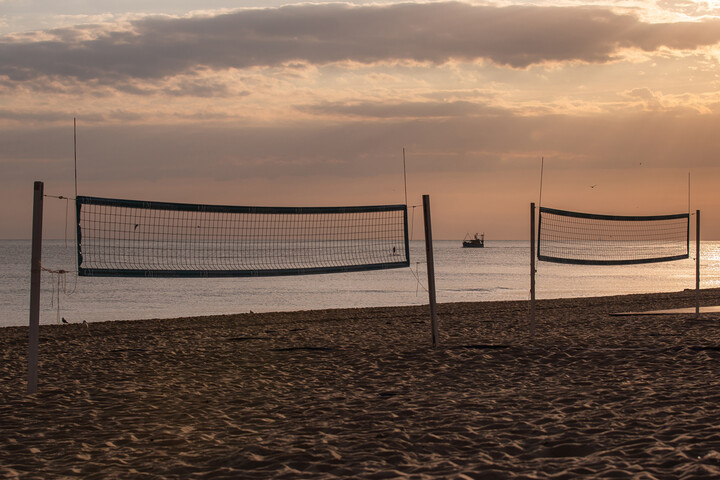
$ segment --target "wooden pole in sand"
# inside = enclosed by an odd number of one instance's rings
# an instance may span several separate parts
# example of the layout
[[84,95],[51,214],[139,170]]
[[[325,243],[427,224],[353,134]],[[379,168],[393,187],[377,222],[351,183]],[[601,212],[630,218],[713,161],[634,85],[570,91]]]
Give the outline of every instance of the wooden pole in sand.
[[533,202],[530,207],[531,218],[530,225],[530,296],[531,294],[530,303],[530,319],[531,337],[534,338],[535,334],[535,272],[535,203]]
[[41,270],[43,204],[44,186],[43,182],[35,181],[34,188],[33,219],[31,257],[31,283],[29,321],[28,374],[27,394],[33,394],[37,392],[38,372],[39,328]]
[[436,290],[435,287],[434,262],[433,254],[431,221],[430,210],[430,202],[429,195],[423,195],[423,206],[425,233],[426,255],[428,282],[428,289],[431,317],[432,339],[432,346],[437,348],[439,341],[438,339],[439,335],[437,317]]
[[699,318],[700,308],[700,210],[696,210],[696,318]]

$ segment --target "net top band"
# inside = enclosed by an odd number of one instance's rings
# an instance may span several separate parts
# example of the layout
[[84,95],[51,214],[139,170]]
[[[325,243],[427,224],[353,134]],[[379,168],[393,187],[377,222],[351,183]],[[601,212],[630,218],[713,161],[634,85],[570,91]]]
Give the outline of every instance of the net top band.
[[670,220],[684,218],[689,218],[690,214],[688,213],[662,215],[632,216],[612,215],[596,214],[570,211],[544,207],[540,207],[540,212],[576,218],[580,218],[600,220],[631,221],[653,221]]
[[282,207],[260,206],[237,206],[179,203],[134,200],[84,196],[79,196],[75,199],[78,205],[91,205],[160,210],[196,212],[221,213],[279,214],[317,214],[340,213],[356,213],[398,211],[402,211],[407,208],[405,204],[360,206],[324,207]]

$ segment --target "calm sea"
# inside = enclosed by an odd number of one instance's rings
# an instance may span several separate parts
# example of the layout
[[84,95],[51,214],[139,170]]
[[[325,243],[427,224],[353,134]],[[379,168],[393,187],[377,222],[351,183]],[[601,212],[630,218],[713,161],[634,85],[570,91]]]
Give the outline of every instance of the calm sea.
[[[62,241],[44,241],[42,263],[46,269],[71,271],[62,277],[43,271],[41,301],[41,324],[54,324],[63,316],[71,322],[139,319],[253,312],[428,304],[424,242],[411,241],[411,268],[366,272],[283,277],[215,279],[76,278],[74,244]],[[529,299],[530,277],[529,243],[525,241],[487,241],[485,249],[462,249],[460,241],[435,241],[434,250],[438,303],[453,302]],[[657,264],[626,266],[580,266],[539,263],[536,280],[537,298],[555,298],[674,291],[695,287],[694,250],[691,259]],[[0,241],[0,326],[28,325],[30,280],[30,241]],[[720,242],[704,242],[701,248],[701,287],[720,287]]]

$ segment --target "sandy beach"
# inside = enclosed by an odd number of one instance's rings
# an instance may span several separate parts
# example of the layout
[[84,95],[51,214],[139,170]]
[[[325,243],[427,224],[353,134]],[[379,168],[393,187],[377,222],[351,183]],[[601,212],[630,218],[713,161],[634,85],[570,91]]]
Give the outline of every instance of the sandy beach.
[[[429,307],[400,307],[234,315],[210,317],[41,326],[40,336],[40,392],[26,396],[27,327],[0,328],[0,476],[7,478],[159,479],[214,478],[336,478],[575,479],[580,478],[691,479],[720,478],[720,313],[616,316],[611,313],[694,306],[694,292],[671,293],[538,301],[536,338],[530,338],[528,301],[440,304],[439,309],[440,347],[431,348]],[[702,305],[720,305],[720,289],[702,291]]]

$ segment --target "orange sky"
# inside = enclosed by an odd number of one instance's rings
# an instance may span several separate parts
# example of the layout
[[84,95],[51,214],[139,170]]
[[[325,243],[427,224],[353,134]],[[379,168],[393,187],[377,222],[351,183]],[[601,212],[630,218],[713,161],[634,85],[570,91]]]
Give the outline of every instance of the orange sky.
[[[170,10],[163,2],[127,2],[120,11],[116,2],[73,2],[73,8],[43,1],[4,0],[0,22],[0,238],[29,238],[33,180],[43,180],[47,194],[73,196],[73,117],[78,119],[78,194],[180,202],[293,206],[404,203],[402,148],[406,149],[409,205],[420,205],[422,193],[432,195],[434,238],[458,239],[479,230],[490,239],[527,239],[529,203],[540,201],[540,166],[544,156],[542,203],[546,206],[587,212],[636,215],[687,212],[690,174],[690,209],[702,211],[704,239],[720,239],[720,6],[719,2],[541,2],[536,4],[461,2],[360,2],[338,3],[177,1]],[[66,202],[49,198],[46,203],[45,236],[64,237]],[[418,208],[415,238],[422,238]]]

